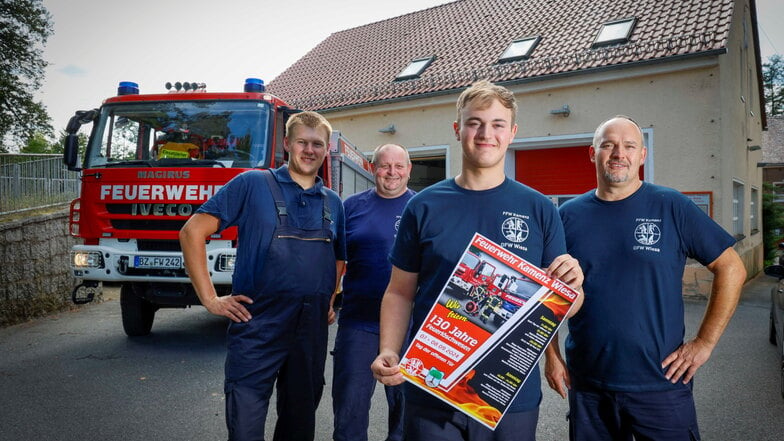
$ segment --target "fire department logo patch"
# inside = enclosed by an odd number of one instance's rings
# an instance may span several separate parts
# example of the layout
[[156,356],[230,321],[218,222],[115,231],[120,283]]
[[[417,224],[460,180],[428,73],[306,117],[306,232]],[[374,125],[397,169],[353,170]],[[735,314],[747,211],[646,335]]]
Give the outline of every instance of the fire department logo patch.
[[659,228],[655,223],[640,223],[635,229],[634,234],[636,241],[642,245],[654,245],[659,241],[661,236],[661,232]]
[[502,235],[508,240],[512,242],[519,243],[523,242],[527,239],[529,232],[529,228],[527,224],[523,219],[516,217],[510,217],[502,222]]

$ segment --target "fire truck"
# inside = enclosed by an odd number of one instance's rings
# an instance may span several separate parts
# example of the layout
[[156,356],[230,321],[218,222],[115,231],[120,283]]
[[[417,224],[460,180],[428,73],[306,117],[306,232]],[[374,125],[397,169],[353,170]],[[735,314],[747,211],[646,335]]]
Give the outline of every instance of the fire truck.
[[482,321],[487,322],[491,317],[498,326],[513,315],[525,302],[525,298],[521,296],[518,290],[519,283],[525,283],[520,279],[505,274],[499,275],[496,271],[496,267],[473,253],[467,252],[448,284],[449,292],[453,294],[461,294],[469,299],[463,305],[463,309],[470,315],[475,316],[479,315]]
[[[246,80],[243,92],[209,93],[203,83],[167,83],[168,93],[140,94],[137,83],[120,82],[117,96],[106,99],[100,108],[76,112],[67,125],[63,160],[70,170],[80,170],[81,195],[70,204],[69,233],[84,240],[70,251],[72,274],[81,281],[71,294],[75,303],[88,303],[101,290],[103,281],[119,284],[123,328],[130,337],[150,333],[155,313],[159,308],[184,307],[200,304],[185,271],[177,233],[189,217],[230,179],[246,170],[279,167],[288,161],[283,142],[286,118],[299,111],[265,90],[262,80],[251,78]],[[327,185],[343,198],[373,186],[372,169],[368,159],[339,132],[335,130],[330,141],[330,153],[319,174]],[[210,236],[206,246],[211,278],[220,295],[230,294],[238,237],[236,227]],[[83,125],[91,125],[89,139],[80,165],[78,133]]]
[[449,286],[453,291],[456,290],[472,299],[481,299],[486,293],[488,287],[492,285],[496,277],[496,267],[470,251],[465,253],[463,260],[459,263],[457,269],[449,282]]

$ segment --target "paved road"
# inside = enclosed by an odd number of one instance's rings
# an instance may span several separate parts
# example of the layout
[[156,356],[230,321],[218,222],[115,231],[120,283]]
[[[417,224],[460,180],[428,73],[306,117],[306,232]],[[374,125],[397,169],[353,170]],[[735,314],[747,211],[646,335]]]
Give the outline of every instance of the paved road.
[[[223,414],[222,372],[225,322],[208,314],[201,308],[159,311],[151,337],[129,339],[122,333],[117,299],[109,294],[107,302],[0,330],[0,440],[166,440],[220,440],[226,437]],[[767,342],[768,318],[767,293],[771,282],[763,276],[747,286],[742,303],[710,362],[699,373],[695,389],[703,440],[749,440],[760,441],[784,439],[784,400],[780,397],[776,349]],[[567,440],[566,403],[547,389],[541,411],[539,441]],[[383,395],[378,387],[372,417],[371,440],[382,440],[385,425]],[[330,440],[331,410],[328,385],[319,413],[318,440]],[[688,333],[694,333],[704,309],[704,301],[687,301]]]

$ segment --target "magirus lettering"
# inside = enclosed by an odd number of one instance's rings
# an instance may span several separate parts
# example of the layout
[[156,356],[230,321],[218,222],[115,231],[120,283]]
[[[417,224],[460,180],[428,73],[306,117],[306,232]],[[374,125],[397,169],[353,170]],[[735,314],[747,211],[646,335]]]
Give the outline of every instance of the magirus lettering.
[[137,178],[142,179],[190,179],[190,171],[186,170],[174,171],[159,171],[139,171],[137,174]]

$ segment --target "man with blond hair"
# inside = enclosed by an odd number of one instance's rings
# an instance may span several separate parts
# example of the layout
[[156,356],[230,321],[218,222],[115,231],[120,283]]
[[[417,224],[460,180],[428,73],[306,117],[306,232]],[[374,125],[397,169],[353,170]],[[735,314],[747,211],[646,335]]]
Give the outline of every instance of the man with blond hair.
[[[331,128],[326,119],[312,111],[294,114],[287,122],[284,146],[289,156],[287,165],[271,171],[252,170],[238,175],[199,208],[181,230],[180,237],[187,270],[200,301],[211,313],[231,319],[227,337],[228,350],[225,368],[226,419],[230,441],[263,440],[269,402],[274,386],[277,390],[277,418],[274,440],[313,441],[315,434],[315,413],[323,391],[328,332],[327,326],[334,318],[329,303],[346,258],[343,206],[338,195],[324,186],[318,172],[327,154]],[[213,233],[232,226],[238,226],[239,239],[231,295],[218,297],[210,279],[204,243]]]
[[[517,132],[515,98],[508,89],[481,80],[465,90],[459,97],[453,131],[462,148],[462,168],[460,174],[423,190],[411,199],[403,212],[397,237],[390,255],[393,266],[390,282],[384,295],[381,310],[380,351],[372,366],[375,377],[385,385],[401,384],[404,380],[398,365],[409,321],[413,317],[413,329],[419,328],[474,234],[478,232],[537,266],[546,267],[549,276],[559,278],[578,290],[582,282],[582,273],[576,260],[567,255],[562,226],[554,205],[543,195],[505,176],[504,161],[508,147]],[[418,441],[450,441],[459,440],[482,441],[530,441],[535,439],[539,405],[541,398],[540,373],[536,366],[494,431],[410,384],[405,384],[405,438]],[[504,224],[525,225],[525,234],[505,234]]]

